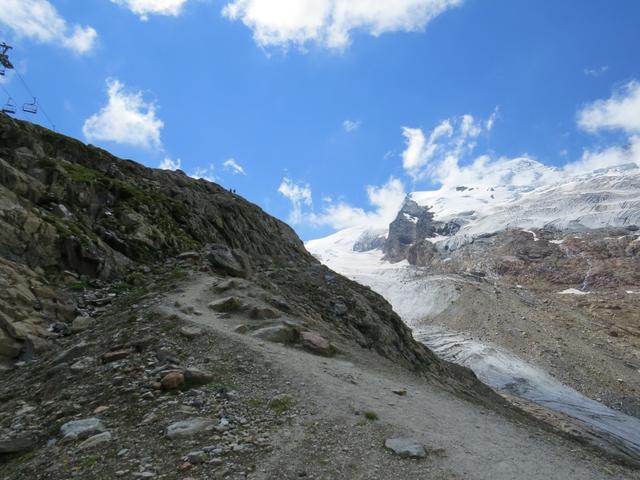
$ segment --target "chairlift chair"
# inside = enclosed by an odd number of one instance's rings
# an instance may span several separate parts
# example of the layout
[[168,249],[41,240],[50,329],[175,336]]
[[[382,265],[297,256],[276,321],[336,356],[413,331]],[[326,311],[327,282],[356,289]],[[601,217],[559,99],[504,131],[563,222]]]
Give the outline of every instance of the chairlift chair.
[[11,98],[9,97],[7,101],[3,106],[2,109],[2,113],[11,114],[15,114],[17,110],[17,108],[15,104]]
[[37,102],[35,96],[32,103],[24,103],[22,108],[23,112],[32,114],[36,114],[38,111],[38,107]]

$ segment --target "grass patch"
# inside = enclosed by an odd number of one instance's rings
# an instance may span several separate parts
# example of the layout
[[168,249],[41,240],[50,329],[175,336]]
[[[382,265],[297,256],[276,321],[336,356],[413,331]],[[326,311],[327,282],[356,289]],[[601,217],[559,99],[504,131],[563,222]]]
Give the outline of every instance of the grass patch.
[[290,395],[283,394],[275,397],[270,401],[268,405],[271,411],[275,414],[279,416],[283,415],[294,407],[296,403],[294,399]]
[[364,416],[367,420],[371,421],[375,421],[379,419],[379,417],[377,413],[373,411],[366,411],[365,413],[364,411]]

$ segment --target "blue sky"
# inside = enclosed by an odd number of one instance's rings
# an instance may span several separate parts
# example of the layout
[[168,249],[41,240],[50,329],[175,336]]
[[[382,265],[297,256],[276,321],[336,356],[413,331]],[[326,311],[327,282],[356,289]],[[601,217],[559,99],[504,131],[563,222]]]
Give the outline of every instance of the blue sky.
[[[58,131],[104,147],[119,156],[151,166],[178,166],[188,174],[211,178],[291,223],[305,240],[321,236],[371,213],[387,217],[407,191],[441,187],[446,155],[455,155],[459,168],[486,154],[493,160],[526,156],[554,166],[577,163],[588,154],[635,143],[640,130],[634,120],[640,117],[640,56],[640,2],[633,0],[400,0],[396,2],[323,0],[0,0],[0,38],[14,46],[10,57],[55,124]],[[1,83],[18,104],[31,100],[16,76],[9,74]],[[44,116],[17,115],[49,126]]]

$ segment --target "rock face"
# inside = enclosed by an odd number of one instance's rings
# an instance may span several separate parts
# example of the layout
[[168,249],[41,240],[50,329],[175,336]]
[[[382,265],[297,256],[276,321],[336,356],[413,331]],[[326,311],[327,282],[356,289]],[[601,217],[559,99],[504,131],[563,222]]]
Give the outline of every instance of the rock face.
[[421,206],[411,199],[407,198],[396,218],[389,226],[389,232],[383,250],[385,254],[385,258],[391,262],[397,262],[403,260],[407,257],[410,248],[428,238],[432,238],[438,235],[451,235],[456,233],[459,227],[455,222],[450,222],[446,223],[442,222],[434,221],[433,214],[427,206]]

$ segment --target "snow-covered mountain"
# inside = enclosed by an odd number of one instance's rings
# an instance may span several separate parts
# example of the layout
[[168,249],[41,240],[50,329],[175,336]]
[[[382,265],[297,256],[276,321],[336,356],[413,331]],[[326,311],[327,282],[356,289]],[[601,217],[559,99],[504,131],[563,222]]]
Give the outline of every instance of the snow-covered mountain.
[[314,255],[331,264],[330,258],[343,257],[351,250],[362,251],[381,249],[387,254],[386,258],[396,261],[404,259],[405,250],[399,255],[389,255],[390,243],[395,240],[406,247],[426,239],[440,250],[454,250],[481,237],[507,230],[516,229],[527,231],[542,229],[561,232],[571,232],[612,227],[633,227],[640,224],[640,167],[631,164],[574,175],[529,159],[516,159],[488,167],[482,179],[469,184],[445,187],[431,191],[419,191],[409,194],[397,218],[386,231],[358,228],[347,229],[325,238],[308,242],[307,247]]

